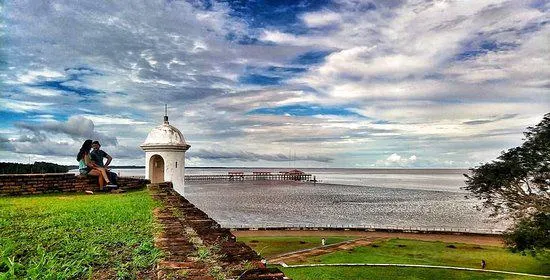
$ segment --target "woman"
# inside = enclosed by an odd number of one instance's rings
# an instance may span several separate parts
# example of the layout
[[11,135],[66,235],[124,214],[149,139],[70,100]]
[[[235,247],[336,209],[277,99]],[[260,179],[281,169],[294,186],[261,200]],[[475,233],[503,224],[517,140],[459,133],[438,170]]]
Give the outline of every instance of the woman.
[[106,172],[105,168],[100,167],[91,161],[89,153],[92,147],[92,140],[86,140],[83,144],[77,156],[77,160],[79,163],[79,170],[81,175],[85,175],[98,176],[100,190],[103,190],[105,185],[111,185],[111,183]]

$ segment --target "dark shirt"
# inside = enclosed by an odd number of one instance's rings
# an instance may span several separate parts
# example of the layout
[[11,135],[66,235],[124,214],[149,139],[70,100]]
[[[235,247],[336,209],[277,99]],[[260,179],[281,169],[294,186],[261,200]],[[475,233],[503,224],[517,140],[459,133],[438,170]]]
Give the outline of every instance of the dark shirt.
[[99,166],[104,167],[103,159],[108,156],[108,154],[102,150],[93,150],[90,152],[90,156],[91,160]]

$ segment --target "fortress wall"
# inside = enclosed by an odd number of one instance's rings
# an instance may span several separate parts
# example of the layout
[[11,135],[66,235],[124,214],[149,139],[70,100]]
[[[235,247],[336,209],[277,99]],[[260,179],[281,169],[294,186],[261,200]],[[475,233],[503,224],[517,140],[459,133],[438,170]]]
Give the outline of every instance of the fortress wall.
[[[49,193],[62,192],[83,192],[87,190],[95,191],[99,191],[98,181],[98,177],[77,175],[70,173],[48,173],[46,174],[10,174],[0,175],[0,196],[28,195]],[[125,190],[142,188],[149,182],[148,180],[125,177],[119,177],[117,181],[120,188]]]
[[[257,280],[278,280],[289,279],[277,268],[266,268],[261,262],[261,256],[243,242],[238,242],[229,229],[221,227],[218,223],[176,191],[171,182],[148,185],[153,198],[161,202],[163,206],[155,211],[155,216],[162,230],[155,238],[155,246],[165,252],[165,257],[157,264],[157,274],[159,279],[170,279],[170,274],[184,273],[190,279],[216,279],[204,272],[209,270],[209,266],[219,266],[226,274],[226,279]],[[211,263],[197,260],[199,246],[205,247],[213,253]],[[200,242],[195,241],[199,238]]]

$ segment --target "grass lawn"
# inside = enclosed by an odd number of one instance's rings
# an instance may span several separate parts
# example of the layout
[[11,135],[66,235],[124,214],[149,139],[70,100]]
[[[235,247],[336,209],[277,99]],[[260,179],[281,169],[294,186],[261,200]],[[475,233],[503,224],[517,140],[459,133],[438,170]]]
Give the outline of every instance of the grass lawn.
[[[550,274],[550,264],[545,261],[529,256],[514,254],[503,248],[491,246],[480,246],[468,244],[398,239],[378,241],[369,246],[356,247],[352,249],[311,257],[302,263],[388,263],[421,264],[480,268],[481,258],[486,260],[488,269],[548,275]],[[541,279],[530,277],[481,272],[459,271],[440,269],[383,267],[327,267],[287,268],[279,267],[286,275],[295,280],[316,279],[384,279],[392,280],[401,279]],[[278,254],[302,249],[306,247],[314,247],[319,246],[319,236],[313,237],[253,237],[239,238],[239,240],[256,246],[252,247],[259,252],[274,252]],[[302,244],[298,241],[305,241],[311,243]],[[357,237],[349,237],[344,239],[352,239]],[[251,243],[252,239],[259,242]]]
[[62,194],[0,198],[0,279],[40,279],[115,278],[130,279],[140,275],[144,276],[151,272],[152,267],[161,253],[153,246],[153,237],[154,227],[152,210],[159,205],[152,199],[147,190],[142,190],[120,194]]
[[[239,237],[238,240],[244,242],[264,257],[269,258],[283,253],[301,250],[304,249],[312,248],[321,246],[321,237],[316,236],[314,237],[311,236],[299,237],[292,236],[294,237]],[[326,245],[332,244],[348,240],[352,240],[357,238],[357,236],[329,236],[325,237]]]
[[519,280],[536,279],[542,279],[540,278],[500,274],[484,272],[476,272],[439,269],[409,268],[383,267],[319,267],[297,268],[285,268],[279,267],[287,276],[295,280],[316,280],[320,279],[327,280],[369,279],[386,280],[390,280],[413,279],[417,280],[424,279],[428,280],[437,279],[474,279],[478,280],[499,279],[504,279],[508,280],[515,279]]
[[387,241],[379,241],[370,246],[356,247],[347,251],[340,251],[310,258],[305,262],[310,263],[391,263],[414,264],[441,265],[465,267],[480,268],[480,262],[483,258],[487,263],[487,269],[509,271],[536,274],[550,275],[550,264],[542,261],[529,255],[525,256],[518,254],[514,254],[503,248],[488,246],[480,246],[468,244],[436,242],[400,239],[392,239]]

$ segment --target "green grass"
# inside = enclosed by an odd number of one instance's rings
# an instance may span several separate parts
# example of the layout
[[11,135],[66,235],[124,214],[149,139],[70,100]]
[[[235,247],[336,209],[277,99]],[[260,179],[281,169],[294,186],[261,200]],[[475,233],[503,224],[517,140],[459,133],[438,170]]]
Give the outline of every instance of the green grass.
[[97,277],[97,273],[114,278],[131,279],[150,270],[161,253],[153,245],[153,237],[154,227],[152,211],[157,205],[146,190],[120,194],[96,194],[92,195],[66,194],[0,198],[0,279],[68,279]]
[[[537,274],[550,275],[550,264],[529,255],[523,256],[519,254],[514,254],[503,248],[491,246],[480,246],[468,244],[423,241],[399,239],[393,239],[386,241],[378,241],[375,246],[366,246],[356,247],[350,250],[335,252],[307,259],[306,263],[390,263],[413,264],[441,265],[476,268],[480,268],[480,262],[482,259],[486,260],[488,269],[518,272]],[[456,248],[449,248],[450,244]]]
[[[487,269],[550,275],[550,264],[545,260],[513,253],[503,248],[491,246],[480,246],[468,244],[410,240],[401,239],[375,241],[374,246],[364,246],[351,249],[308,258],[304,263],[385,263],[420,264],[479,268],[481,259],[487,260]],[[320,267],[298,268],[285,268],[279,267],[286,275],[295,280],[318,279],[386,279],[390,280],[405,279],[538,279],[538,278],[481,272],[461,271],[426,268],[367,267]],[[319,237],[254,237],[238,238],[250,245],[259,253],[274,252],[272,255],[300,250],[306,247],[315,247],[319,245]],[[328,239],[329,243],[343,241]],[[352,239],[357,237],[339,237],[345,239]],[[299,241],[307,241],[301,245]],[[257,243],[250,242],[257,239]]]
[[539,279],[541,278],[500,274],[484,272],[458,271],[453,270],[437,269],[413,268],[381,267],[319,267],[297,268],[283,268],[279,267],[287,276],[295,280],[316,280],[320,279],[329,280],[366,279],[389,280],[414,279],[424,279],[428,280],[435,279],[476,279],[480,280],[497,279],[504,279],[508,280],[515,279],[519,280],[528,279]]
[[[244,242],[264,257],[272,257],[283,253],[317,247],[321,246],[321,237],[316,236],[314,237],[309,236],[303,237],[296,237],[239,237],[238,240]],[[326,237],[326,245],[332,244],[348,240],[352,240],[358,238],[355,236],[330,236]]]

